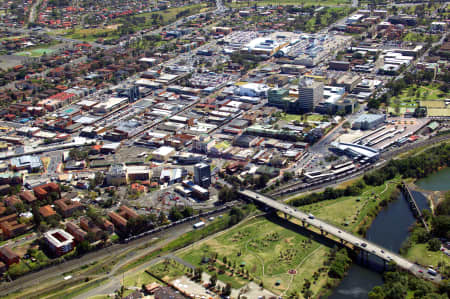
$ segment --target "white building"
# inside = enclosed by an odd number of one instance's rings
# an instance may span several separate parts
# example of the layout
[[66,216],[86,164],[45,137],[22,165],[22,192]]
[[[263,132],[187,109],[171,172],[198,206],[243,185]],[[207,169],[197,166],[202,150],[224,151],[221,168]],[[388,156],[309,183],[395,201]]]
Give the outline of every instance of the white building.
[[153,151],[152,154],[153,159],[159,161],[167,161],[170,157],[174,155],[176,151],[175,150],[173,147],[165,146],[163,146]]

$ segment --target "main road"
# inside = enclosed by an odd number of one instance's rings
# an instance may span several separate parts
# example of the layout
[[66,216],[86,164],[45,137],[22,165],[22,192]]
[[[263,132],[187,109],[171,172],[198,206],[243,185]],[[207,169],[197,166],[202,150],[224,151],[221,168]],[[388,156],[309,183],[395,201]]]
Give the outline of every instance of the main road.
[[415,275],[420,276],[424,276],[438,281],[442,280],[440,275],[434,276],[427,275],[427,269],[411,262],[396,253],[369,241],[328,223],[309,214],[299,211],[292,207],[280,202],[274,200],[268,197],[250,190],[238,191],[242,196],[255,202],[257,202],[271,208],[298,219],[302,221],[303,226],[311,225],[319,230],[322,235],[331,235],[339,239],[342,244],[350,244],[354,247],[378,257],[386,262],[394,262],[399,267],[410,272]]

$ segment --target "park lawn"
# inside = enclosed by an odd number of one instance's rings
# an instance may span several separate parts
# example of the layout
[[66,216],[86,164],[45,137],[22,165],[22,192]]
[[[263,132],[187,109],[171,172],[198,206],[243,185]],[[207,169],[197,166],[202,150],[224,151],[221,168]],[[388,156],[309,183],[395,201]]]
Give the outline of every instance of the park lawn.
[[418,42],[422,43],[428,40],[432,42],[433,43],[439,41],[440,37],[440,35],[434,34],[425,34],[421,33],[409,32],[403,37],[403,41]]
[[156,279],[144,271],[145,272],[135,273],[131,275],[125,276],[124,280],[124,284],[125,288],[132,287],[140,287],[147,284],[158,281]]
[[[310,271],[315,272],[320,267],[314,268],[308,267],[304,265],[322,265],[329,248],[319,249],[320,245],[307,237],[264,218],[257,218],[238,226],[215,238],[207,240],[181,252],[179,257],[196,266],[201,266],[207,271],[206,264],[202,264],[202,258],[211,256],[214,252],[218,254],[218,265],[222,264],[225,256],[235,270],[240,269],[249,272],[250,277],[254,278],[257,283],[262,281],[265,288],[279,294],[285,291],[292,285],[297,287],[304,282],[304,278],[310,278]],[[229,270],[225,273],[217,276],[220,281],[231,283],[233,288],[239,288],[247,283],[248,279],[238,275],[228,276]],[[293,280],[290,284],[291,277],[287,272],[291,269],[296,269],[303,274],[295,275]],[[314,254],[314,259],[310,258],[316,250],[321,254]],[[280,284],[276,285],[277,280]]]
[[418,107],[419,101],[430,100],[444,100],[449,97],[450,93],[442,92],[439,88],[439,84],[430,84],[422,86],[413,85],[403,90],[401,94],[397,96],[390,99],[390,104],[388,108],[388,112],[395,113],[395,109],[398,105],[400,112],[399,110],[399,114],[404,113],[407,108],[414,108]]
[[16,55],[23,56],[36,57],[40,57],[44,55],[45,54],[47,55],[52,53],[56,51],[47,47],[43,48],[39,48],[27,50],[20,52],[14,54]]
[[[291,122],[296,121],[302,122],[302,115],[296,114],[291,114],[283,113],[281,118],[282,120]],[[326,116],[318,114],[310,114],[306,115],[306,121],[322,121],[330,119]]]
[[437,267],[439,262],[442,262],[448,265],[450,264],[449,260],[450,258],[440,251],[432,251],[428,250],[428,246],[427,242],[422,244],[413,244],[406,254],[405,257],[412,262],[416,262],[422,265],[432,265],[433,267]]
[[371,211],[373,211],[383,199],[388,198],[395,189],[398,182],[400,181],[398,177],[386,182],[382,185],[374,187],[370,186],[366,186],[361,195],[357,196],[350,196],[329,200],[319,202],[299,207],[297,208],[304,212],[312,214],[328,222],[351,232],[357,232],[361,223]]
[[183,265],[172,259],[168,258],[156,264],[149,267],[147,271],[151,273],[155,276],[166,282],[169,282],[187,273],[189,268]]
[[203,4],[198,4],[188,5],[177,7],[169,8],[165,10],[145,13],[139,14],[135,16],[141,17],[145,17],[147,21],[151,19],[153,15],[162,15],[163,21],[164,24],[169,23],[176,20],[176,16],[177,14],[186,10],[190,9],[195,13],[204,11],[208,8],[206,3],[201,3]]
[[110,39],[117,38],[116,29],[112,28],[74,28],[76,29],[66,31],[66,33],[64,37],[72,39],[80,40],[88,42],[92,42],[98,39],[99,38],[106,39],[104,40]]

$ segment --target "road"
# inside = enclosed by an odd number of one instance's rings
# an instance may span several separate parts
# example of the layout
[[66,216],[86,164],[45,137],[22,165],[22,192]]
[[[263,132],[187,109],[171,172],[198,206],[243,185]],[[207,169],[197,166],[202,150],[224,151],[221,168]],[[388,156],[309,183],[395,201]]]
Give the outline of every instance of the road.
[[41,5],[42,1],[43,0],[36,0],[32,5],[30,11],[29,18],[28,22],[30,23],[34,23],[37,17],[37,12],[38,14],[37,8]]
[[411,262],[399,255],[365,239],[352,234],[342,229],[328,223],[309,214],[299,211],[292,207],[250,190],[238,191],[243,196],[252,200],[263,204],[266,206],[279,211],[302,221],[303,225],[310,225],[320,230],[323,235],[332,235],[344,243],[351,244],[356,248],[374,255],[387,262],[393,261],[399,267],[410,272],[415,275],[420,276],[424,276],[428,278],[432,278],[438,282],[442,279],[440,275],[434,276],[427,274],[426,275],[427,269]]

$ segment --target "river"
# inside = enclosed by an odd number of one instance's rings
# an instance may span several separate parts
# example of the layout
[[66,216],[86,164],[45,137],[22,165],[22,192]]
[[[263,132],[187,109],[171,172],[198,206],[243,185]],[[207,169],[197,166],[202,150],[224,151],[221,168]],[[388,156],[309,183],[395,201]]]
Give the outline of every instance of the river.
[[[366,233],[366,238],[397,253],[402,244],[407,238],[409,234],[408,228],[416,221],[407,203],[402,194],[400,194],[399,198],[392,202],[384,209],[379,213]],[[368,298],[368,294],[374,287],[383,283],[381,272],[383,267],[380,259],[371,257],[369,258],[370,266],[362,266],[355,262],[349,270],[348,274],[337,287],[329,298],[334,299],[344,299],[353,298],[361,299]],[[450,168],[446,168],[427,177],[416,182],[419,187],[428,190],[450,190]],[[413,191],[413,195],[420,209],[429,209],[427,198],[420,193]]]

